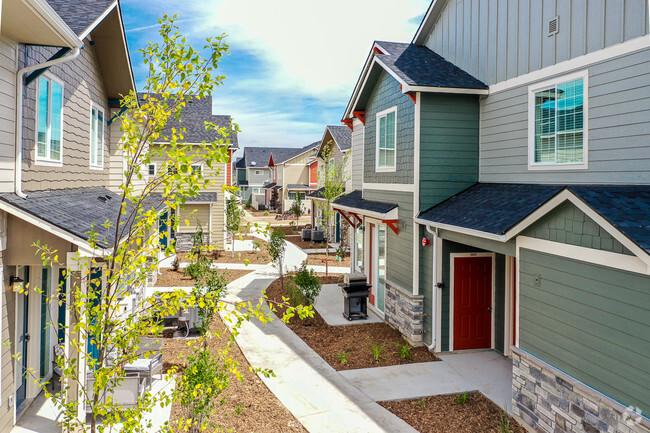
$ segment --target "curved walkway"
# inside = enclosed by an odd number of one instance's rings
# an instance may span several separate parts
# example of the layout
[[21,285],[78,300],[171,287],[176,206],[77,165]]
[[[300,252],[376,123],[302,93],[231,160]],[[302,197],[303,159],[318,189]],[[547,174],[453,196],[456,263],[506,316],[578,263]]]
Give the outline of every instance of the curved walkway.
[[[412,427],[377,403],[369,396],[357,388],[329,365],[280,320],[274,320],[265,326],[257,320],[243,323],[236,340],[252,367],[271,368],[277,377],[261,378],[268,387],[307,430],[313,433],[340,432],[353,433],[395,432],[418,433]],[[229,284],[227,300],[258,300],[265,289],[278,277],[278,271],[271,264]],[[307,255],[296,246],[287,242],[286,257],[286,268],[292,269],[298,266]]]

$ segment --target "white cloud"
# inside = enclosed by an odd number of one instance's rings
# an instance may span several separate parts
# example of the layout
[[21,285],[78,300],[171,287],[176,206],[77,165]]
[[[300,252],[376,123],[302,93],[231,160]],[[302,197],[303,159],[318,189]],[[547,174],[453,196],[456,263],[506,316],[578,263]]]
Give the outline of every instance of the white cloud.
[[425,13],[429,0],[326,0],[223,0],[198,4],[198,11],[205,19],[195,30],[206,34],[224,32],[229,34],[228,42],[235,48],[242,47],[264,60],[268,67],[269,75],[267,81],[268,86],[276,89],[297,90],[306,94],[331,100],[348,97],[357,79],[373,40],[384,40],[407,42],[411,40],[417,27],[412,18]]

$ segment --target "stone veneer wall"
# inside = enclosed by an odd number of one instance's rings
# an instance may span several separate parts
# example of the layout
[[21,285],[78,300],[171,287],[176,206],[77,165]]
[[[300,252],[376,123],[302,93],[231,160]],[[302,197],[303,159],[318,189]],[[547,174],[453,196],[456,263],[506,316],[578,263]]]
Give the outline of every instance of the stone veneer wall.
[[613,400],[529,354],[517,348],[513,348],[513,413],[531,431],[543,433],[650,433],[650,421]]
[[422,345],[423,331],[423,308],[424,296],[420,295],[416,296],[406,292],[390,282],[386,281],[385,290],[385,303],[384,308],[385,320],[392,326],[399,330],[407,339],[410,344],[415,345]]

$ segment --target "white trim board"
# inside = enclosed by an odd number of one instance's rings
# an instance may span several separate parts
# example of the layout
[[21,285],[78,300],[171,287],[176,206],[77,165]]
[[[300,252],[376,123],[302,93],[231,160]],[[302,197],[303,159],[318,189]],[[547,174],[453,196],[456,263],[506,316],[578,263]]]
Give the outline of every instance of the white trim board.
[[417,188],[415,184],[405,184],[383,183],[370,183],[362,182],[362,189],[365,190],[391,191],[398,192],[409,192],[414,193]]

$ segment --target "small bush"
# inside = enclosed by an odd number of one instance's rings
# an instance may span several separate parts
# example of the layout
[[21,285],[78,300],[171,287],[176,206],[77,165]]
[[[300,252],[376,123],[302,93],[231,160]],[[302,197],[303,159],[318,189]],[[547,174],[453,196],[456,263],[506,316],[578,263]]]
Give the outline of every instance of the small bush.
[[269,214],[268,210],[265,210],[263,214],[263,216],[269,216]]
[[463,405],[467,403],[468,398],[468,394],[466,391],[464,394],[458,395],[455,401],[457,405],[458,404]]
[[[306,305],[313,305],[320,292],[322,287],[319,279],[314,271],[310,269],[308,270],[306,266],[306,262],[303,262],[296,274],[290,277],[303,299]],[[293,294],[289,293],[290,297]]]
[[178,257],[175,257],[171,265],[172,269],[176,272],[179,270],[180,264]]
[[375,361],[379,361],[381,359],[385,360],[386,359],[382,354],[383,351],[385,347],[385,344],[380,344],[377,342],[373,340],[371,343],[370,350],[372,354]]
[[411,353],[411,349],[413,349],[413,347],[409,345],[407,341],[406,340],[403,344],[398,342],[393,344],[395,344],[395,345],[398,349],[397,353],[401,358],[411,360],[412,362],[413,358]]
[[511,433],[510,417],[508,413],[507,408],[505,405],[504,407],[500,414],[499,425],[499,432],[502,433]]
[[337,354],[336,355],[342,365],[346,364],[348,361],[348,357],[350,353],[348,350],[346,350],[342,352]]

